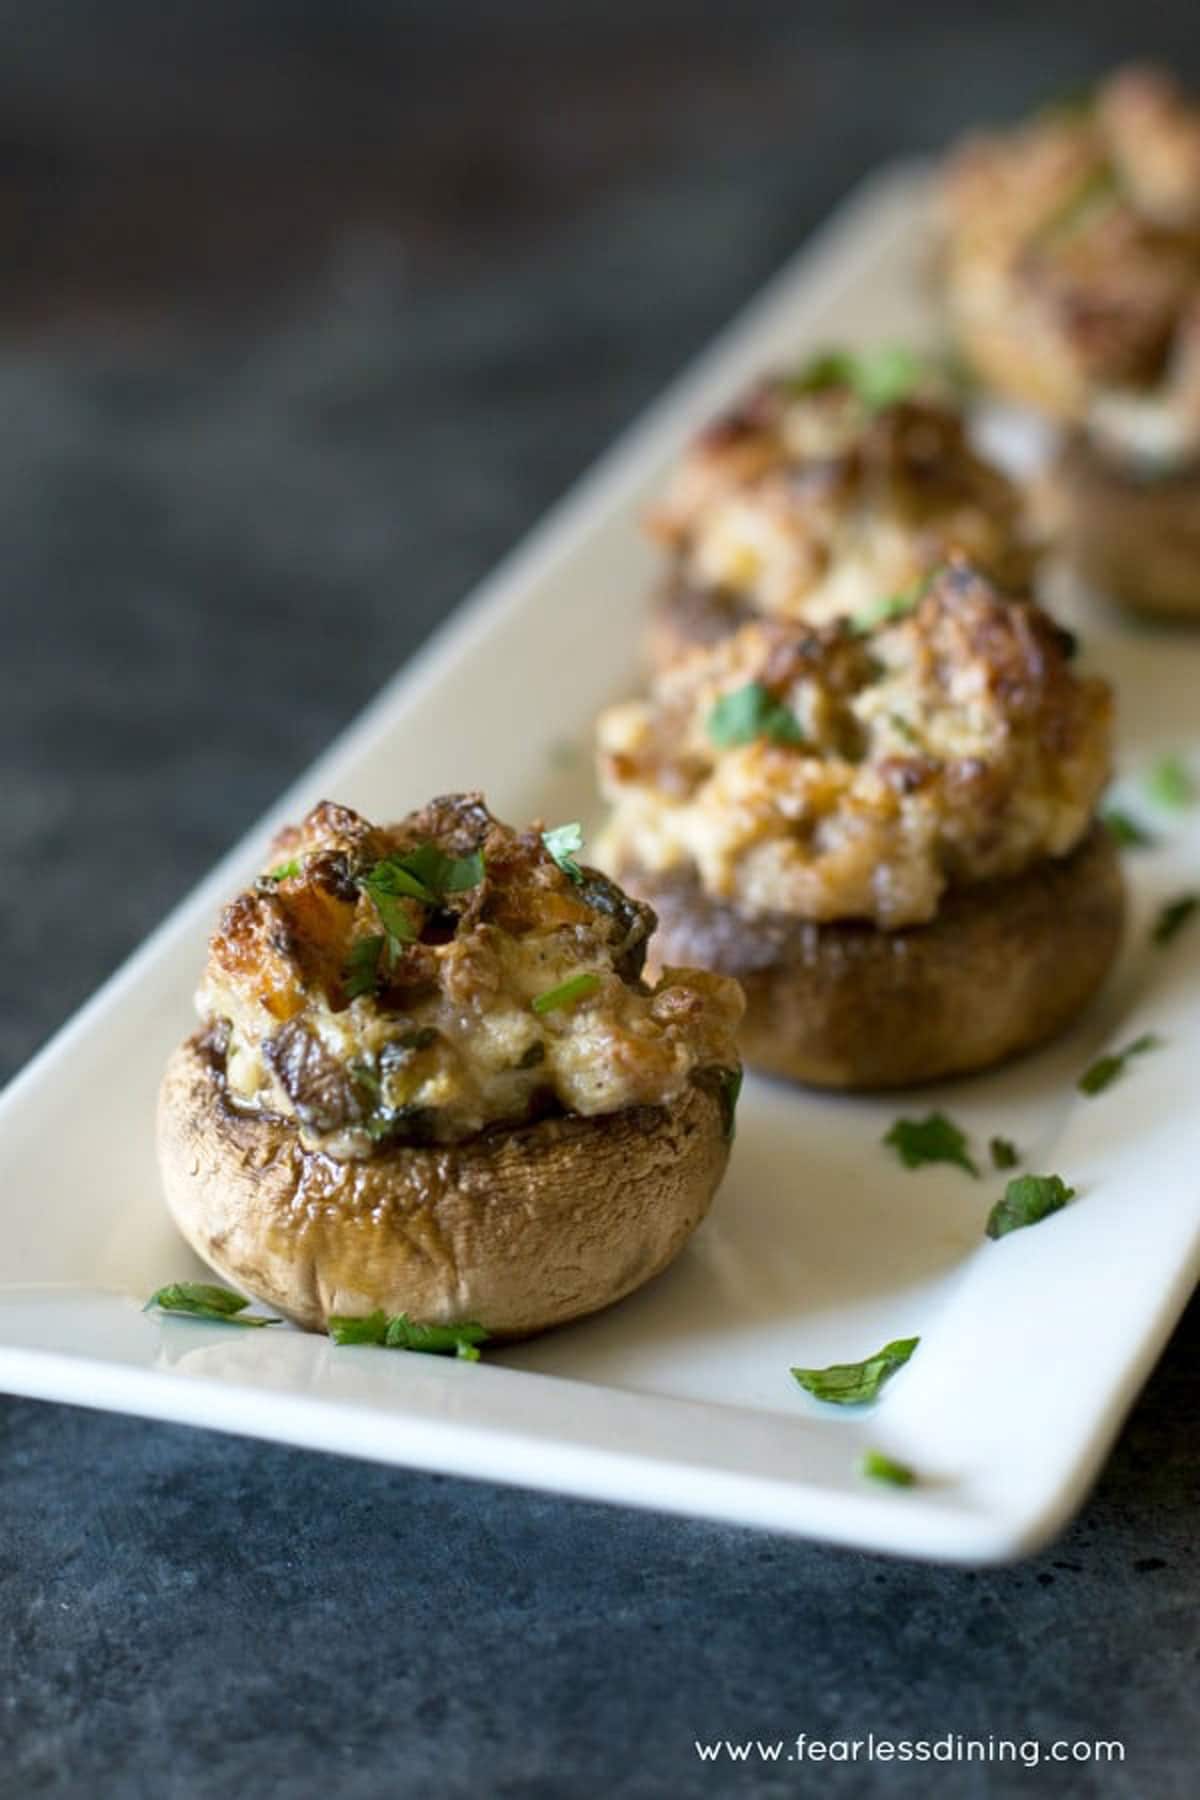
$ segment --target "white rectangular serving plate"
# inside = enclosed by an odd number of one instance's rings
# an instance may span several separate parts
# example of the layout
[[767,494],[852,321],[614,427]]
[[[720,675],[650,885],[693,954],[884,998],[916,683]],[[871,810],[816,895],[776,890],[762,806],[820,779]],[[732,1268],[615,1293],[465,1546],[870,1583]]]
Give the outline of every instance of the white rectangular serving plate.
[[[929,339],[933,327],[923,284],[925,188],[921,171],[901,166],[873,179],[632,434],[618,445],[248,837],[0,1097],[0,1188],[6,1217],[0,1303],[0,1387],[11,1393],[126,1411],[412,1466],[754,1525],[914,1556],[979,1561],[1009,1558],[1043,1543],[1076,1509],[1193,1286],[1200,1257],[1200,1111],[1193,1096],[1200,1057],[1200,930],[1159,951],[1145,941],[1154,908],[1200,873],[1200,831],[1165,819],[1161,847],[1129,859],[1135,894],[1128,948],[1101,1002],[1056,1046],[992,1075],[911,1096],[842,1100],[747,1080],[732,1168],[709,1220],[667,1275],[606,1314],[471,1364],[334,1346],[286,1327],[254,1332],[142,1314],[142,1300],[161,1283],[202,1274],[162,1209],[151,1126],[159,1072],[170,1047],[192,1027],[192,994],[217,906],[258,870],[271,831],[324,795],[393,818],[435,793],[483,784],[497,812],[514,820],[596,818],[587,745],[596,709],[634,688],[652,559],[637,530],[638,512],[689,432],[759,370],[832,340]],[[1122,769],[1131,777],[1165,747],[1194,746],[1200,643],[1134,632],[1085,607],[1086,657],[1120,684]],[[1015,1139],[1033,1170],[1061,1172],[1080,1192],[1074,1204],[1036,1228],[990,1244],[982,1226],[1004,1180],[941,1167],[907,1173],[879,1142],[895,1115],[946,1106],[983,1147],[993,1132]],[[921,1347],[874,1409],[838,1411],[810,1400],[791,1380],[789,1367],[860,1359],[894,1337],[920,1334]],[[1080,1097],[1074,1079],[1099,1049],[1151,1029],[1166,1041],[1098,1100]],[[908,1491],[869,1484],[857,1468],[868,1446],[913,1464],[922,1480]]]

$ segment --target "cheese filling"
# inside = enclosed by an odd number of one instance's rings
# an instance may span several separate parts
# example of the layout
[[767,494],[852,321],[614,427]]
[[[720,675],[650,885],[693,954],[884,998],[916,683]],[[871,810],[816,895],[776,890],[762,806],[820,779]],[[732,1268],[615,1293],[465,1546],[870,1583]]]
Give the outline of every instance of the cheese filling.
[[1041,858],[1065,855],[1084,837],[1109,773],[1112,698],[1104,682],[1074,676],[1061,632],[1031,604],[1004,601],[963,563],[950,566],[907,616],[858,636],[836,625],[819,632],[775,623],[751,624],[715,648],[699,650],[659,677],[650,697],[608,710],[599,723],[599,775],[613,810],[600,855],[614,871],[693,869],[705,891],[752,914],[780,913],[818,921],[859,918],[889,929],[930,920],[947,888],[1020,873]]
[[[743,1006],[736,983],[700,972],[670,970],[652,990],[639,977],[654,917],[593,870],[560,867],[536,831],[517,834],[493,820],[476,795],[441,800],[393,829],[376,829],[343,808],[324,805],[276,843],[279,871],[233,902],[214,937],[197,1007],[224,1047],[226,1092],[232,1105],[296,1120],[303,1145],[342,1159],[364,1158],[392,1142],[455,1143],[494,1125],[518,1124],[553,1111],[595,1116],[638,1105],[670,1105],[699,1069],[738,1067],[733,1035]],[[460,884],[479,871],[472,884],[439,890],[431,845]],[[414,867],[428,898],[412,895]]]

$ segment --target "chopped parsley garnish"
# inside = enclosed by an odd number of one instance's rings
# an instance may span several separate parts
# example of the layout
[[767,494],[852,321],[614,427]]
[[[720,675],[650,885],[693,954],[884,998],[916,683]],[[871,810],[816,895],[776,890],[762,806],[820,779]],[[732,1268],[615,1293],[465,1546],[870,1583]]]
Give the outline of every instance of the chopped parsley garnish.
[[966,1135],[944,1114],[935,1111],[922,1120],[897,1119],[882,1141],[895,1149],[905,1167],[911,1169],[930,1163],[949,1163],[957,1165],[977,1179],[980,1171],[968,1153]]
[[877,1450],[870,1449],[865,1452],[860,1466],[861,1472],[867,1478],[900,1487],[909,1487],[916,1483],[915,1471],[908,1465],[900,1462]]
[[1172,811],[1181,810],[1191,805],[1196,797],[1196,786],[1188,767],[1178,755],[1167,755],[1160,758],[1150,771],[1145,783],[1148,796],[1160,809]]
[[342,979],[346,997],[351,1000],[365,994],[374,992],[378,981],[380,957],[385,943],[384,935],[373,935],[358,940],[352,945],[342,972]]
[[919,383],[926,369],[922,360],[905,346],[885,345],[864,352],[833,351],[819,354],[788,379],[788,387],[792,393],[799,395],[841,386],[849,387],[869,412],[881,411],[907,397]]
[[868,634],[879,626],[905,616],[914,610],[925,590],[927,583],[920,583],[903,592],[878,598],[853,615],[850,622],[853,630],[860,635]]
[[482,850],[477,850],[464,857],[449,856],[433,843],[426,843],[405,854],[387,859],[387,865],[412,879],[420,890],[415,897],[434,902],[446,895],[467,891],[479,885],[485,875],[485,860]]
[[989,1215],[985,1232],[990,1239],[997,1239],[1011,1232],[1037,1223],[1064,1207],[1076,1195],[1076,1190],[1065,1184],[1057,1174],[1047,1175],[1022,1175],[1008,1182],[1004,1198],[996,1203]]
[[570,1007],[595,992],[601,984],[602,978],[598,973],[586,971],[535,997],[531,1003],[533,1012],[540,1015],[566,1007]]
[[356,1083],[365,1090],[374,1103],[379,1103],[382,1093],[382,1084],[380,1075],[373,1063],[363,1060],[354,1060],[349,1065],[349,1071]]
[[791,1374],[797,1383],[816,1398],[829,1403],[841,1405],[862,1404],[874,1400],[890,1377],[909,1360],[920,1341],[919,1337],[891,1341],[874,1355],[858,1363],[830,1366],[823,1369],[791,1368]]
[[708,736],[720,748],[736,747],[763,738],[780,745],[798,745],[804,742],[803,731],[794,714],[759,682],[755,681],[720,697],[709,714],[707,722]]
[[1164,945],[1172,941],[1182,928],[1190,921],[1200,905],[1200,895],[1189,892],[1164,905],[1160,912],[1152,932],[1152,941],[1157,945]]
[[[450,857],[435,844],[417,844],[416,850],[407,850],[374,863],[355,878],[364,893],[370,896],[387,937],[387,951],[393,964],[407,943],[416,943],[419,934],[404,900],[416,900],[422,905],[435,905],[446,895],[456,895],[471,887],[478,887],[484,876],[484,853],[480,850],[471,851],[470,857]],[[362,950],[356,944],[344,977],[348,995],[369,994],[377,974],[381,953]],[[372,978],[367,980],[367,965],[372,964]]]
[[993,1167],[999,1171],[1015,1167],[1020,1159],[1016,1145],[1010,1140],[1001,1136],[993,1136],[989,1141],[989,1153]]
[[1120,197],[1116,174],[1111,166],[1106,165],[1086,173],[1077,185],[1042,223],[1035,234],[1034,242],[1042,243],[1074,232],[1095,214],[1108,209]]
[[271,882],[276,883],[292,878],[300,874],[302,867],[301,859],[292,859],[279,865],[267,873],[264,879]]
[[1151,1032],[1141,1036],[1119,1051],[1103,1055],[1090,1065],[1077,1084],[1080,1091],[1086,1095],[1093,1096],[1103,1091],[1122,1075],[1129,1059],[1160,1047],[1162,1040]]
[[404,1313],[390,1317],[380,1310],[363,1317],[331,1316],[328,1321],[328,1334],[338,1346],[365,1345],[429,1354],[452,1355],[464,1360],[479,1361],[479,1346],[488,1340],[490,1334],[480,1325],[468,1322],[448,1326],[414,1323]]
[[577,820],[542,833],[542,843],[560,870],[578,885],[583,883],[584,875],[575,858],[583,848],[584,838],[581,824]]
[[1154,836],[1129,814],[1120,809],[1110,807],[1102,815],[1103,822],[1118,845],[1123,848],[1143,848],[1152,846],[1155,841]]
[[408,873],[388,862],[381,862],[358,878],[358,883],[372,900],[388,941],[389,953],[394,961],[404,945],[417,941],[417,928],[402,902],[406,898],[414,898],[425,904],[425,893]]
[[156,1308],[162,1312],[246,1327],[261,1327],[283,1322],[275,1317],[243,1316],[250,1303],[245,1297],[229,1289],[213,1284],[184,1282],[166,1285],[155,1292],[147,1302],[144,1311]]

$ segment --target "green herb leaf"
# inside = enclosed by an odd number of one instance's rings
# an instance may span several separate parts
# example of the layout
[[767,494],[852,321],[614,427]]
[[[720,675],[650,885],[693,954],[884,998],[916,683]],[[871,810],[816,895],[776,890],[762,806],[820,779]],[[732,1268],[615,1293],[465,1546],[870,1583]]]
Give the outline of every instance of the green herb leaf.
[[718,747],[725,748],[743,745],[762,738],[781,745],[798,745],[804,742],[803,731],[793,713],[758,682],[752,682],[721,697],[712,708],[707,721],[708,736]]
[[542,843],[561,871],[577,885],[583,883],[584,875],[575,858],[583,848],[584,838],[581,823],[574,821],[542,833]]
[[1153,929],[1152,940],[1156,945],[1164,945],[1172,941],[1181,929],[1190,921],[1200,905],[1200,894],[1189,893],[1181,896],[1163,906]]
[[144,1311],[156,1308],[163,1312],[240,1326],[261,1327],[282,1322],[279,1318],[258,1316],[241,1316],[250,1303],[244,1296],[215,1284],[183,1282],[166,1285],[156,1291],[147,1302]]
[[349,1062],[349,1071],[356,1083],[363,1088],[374,1103],[378,1103],[381,1097],[382,1085],[380,1074],[372,1062],[360,1059]]
[[798,395],[839,386],[848,386],[870,412],[880,411],[907,397],[919,383],[925,372],[925,363],[907,347],[886,344],[864,352],[832,351],[816,356],[789,379],[788,388]]
[[829,1403],[841,1405],[861,1404],[874,1400],[887,1380],[909,1360],[920,1341],[919,1336],[887,1343],[879,1352],[859,1363],[829,1366],[823,1369],[791,1368],[791,1374],[798,1384],[815,1397]]
[[601,984],[601,976],[594,972],[585,972],[535,997],[532,1002],[532,1010],[539,1015],[558,1009],[572,1006],[594,992]]
[[1152,846],[1155,841],[1154,836],[1128,814],[1120,809],[1110,808],[1102,814],[1103,822],[1118,845],[1123,848],[1139,848]]
[[1122,1075],[1130,1058],[1161,1047],[1162,1040],[1154,1034],[1148,1033],[1141,1036],[1119,1051],[1103,1055],[1090,1065],[1077,1084],[1080,1091],[1086,1095],[1093,1096],[1103,1091]]
[[1161,809],[1175,811],[1189,807],[1196,799],[1196,787],[1188,767],[1178,755],[1166,755],[1158,760],[1147,776],[1145,785],[1148,796]]
[[1005,1170],[1016,1166],[1019,1160],[1019,1154],[1016,1146],[1012,1141],[1000,1136],[993,1136],[989,1141],[989,1151],[993,1167],[998,1170]]
[[481,850],[462,858],[451,857],[430,842],[408,852],[381,859],[357,877],[358,885],[370,896],[384,928],[393,962],[404,944],[415,942],[419,933],[403,902],[414,899],[425,906],[435,905],[443,896],[476,887],[484,877],[485,863]]
[[343,986],[348,999],[353,999],[375,991],[379,973],[379,963],[385,940],[383,935],[373,935],[358,940],[352,945],[342,972]]
[[908,397],[921,380],[924,370],[923,360],[909,349],[899,345],[889,345],[856,357],[855,388],[865,405],[872,411],[882,410]]
[[449,894],[467,891],[479,885],[485,875],[485,856],[479,849],[464,857],[449,856],[433,843],[427,843],[401,857],[389,859],[391,866],[414,880],[422,891],[417,898],[437,899]]
[[358,884],[373,902],[389,942],[389,951],[394,959],[405,944],[415,942],[418,935],[417,929],[402,902],[405,898],[416,899],[423,904],[428,904],[433,896],[406,871],[393,862],[385,860],[358,877]]
[[987,1237],[997,1239],[1011,1232],[1037,1223],[1062,1208],[1075,1196],[1076,1190],[1066,1185],[1058,1175],[1022,1175],[1009,1182],[1003,1199],[992,1208],[986,1227]]
[[489,1333],[480,1325],[469,1322],[448,1326],[413,1323],[404,1313],[390,1317],[380,1310],[363,1317],[331,1316],[328,1321],[328,1333],[337,1345],[368,1345],[428,1354],[454,1355],[464,1360],[479,1361],[479,1345],[489,1340]]
[[300,859],[292,859],[279,865],[267,873],[264,879],[276,883],[296,876],[301,873],[302,864]]
[[862,1474],[868,1478],[901,1487],[913,1486],[916,1481],[915,1471],[909,1466],[896,1460],[877,1450],[870,1449],[865,1452],[860,1466]]
[[853,630],[860,635],[866,635],[881,625],[907,615],[915,608],[919,597],[918,591],[914,588],[901,593],[878,598],[852,616],[850,623]]
[[949,1163],[957,1165],[977,1179],[980,1171],[967,1152],[967,1136],[944,1114],[935,1111],[922,1120],[900,1119],[896,1121],[882,1141],[896,1150],[905,1167],[912,1169],[926,1164]]

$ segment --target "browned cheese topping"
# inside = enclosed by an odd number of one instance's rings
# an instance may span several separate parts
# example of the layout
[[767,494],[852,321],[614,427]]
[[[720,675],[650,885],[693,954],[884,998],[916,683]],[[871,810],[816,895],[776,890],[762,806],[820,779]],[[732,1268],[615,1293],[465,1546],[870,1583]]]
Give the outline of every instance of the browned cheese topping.
[[1020,495],[1008,478],[971,449],[960,413],[926,381],[887,404],[877,405],[838,374],[838,364],[856,359],[834,355],[794,374],[764,382],[696,438],[649,519],[651,531],[673,552],[680,584],[731,594],[766,615],[818,624],[854,615],[884,595],[906,592],[957,549],[1004,587],[1026,587],[1032,558],[1023,534]]
[[537,828],[518,833],[493,818],[478,794],[440,799],[394,826],[376,827],[345,807],[323,803],[275,842],[268,873],[227,907],[212,942],[197,1006],[223,1051],[230,1103],[296,1120],[304,1144],[340,1158],[366,1158],[382,1143],[456,1143],[492,1125],[518,1124],[558,1110],[589,1116],[674,1101],[697,1069],[737,1067],[734,1033],[743,1005],[737,984],[705,973],[670,970],[653,990],[640,977],[654,915],[597,872],[549,853]]
[[693,869],[706,892],[755,914],[776,912],[818,921],[863,918],[887,929],[930,920],[947,886],[1016,875],[1041,858],[1063,856],[1083,838],[1109,774],[1112,700],[1106,683],[1074,675],[1068,640],[1034,604],[1004,600],[968,566],[956,562],[940,575],[909,615],[859,635],[839,624],[817,630],[776,622],[752,624],[714,648],[698,650],[659,677],[649,699],[611,708],[599,722],[600,775],[614,812],[600,854],[614,871]]
[[1000,330],[1024,345],[1041,370],[1039,381],[1049,408],[1087,425],[1100,445],[1146,467],[1172,467],[1200,455],[1200,109],[1185,98],[1170,78],[1152,69],[1122,69],[1079,104],[1049,107],[1011,131],[973,137],[960,147],[949,163],[941,191],[941,220],[950,310],[969,346],[972,332]]

